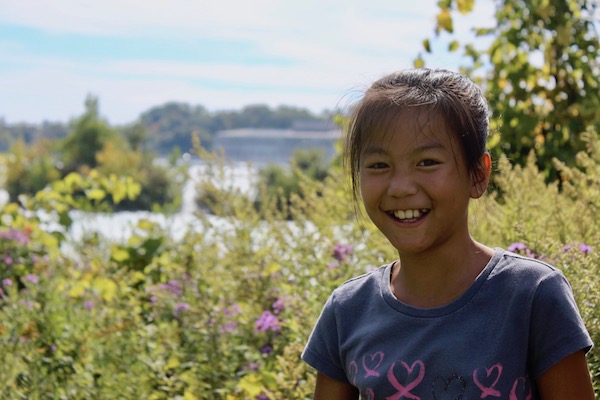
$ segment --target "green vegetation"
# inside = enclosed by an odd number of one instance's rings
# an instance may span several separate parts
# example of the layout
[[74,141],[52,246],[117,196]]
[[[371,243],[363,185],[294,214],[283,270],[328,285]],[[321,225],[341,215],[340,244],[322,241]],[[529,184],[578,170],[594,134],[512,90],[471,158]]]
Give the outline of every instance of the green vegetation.
[[[26,398],[171,399],[310,399],[315,375],[298,357],[324,301],[339,283],[395,257],[395,251],[366,219],[355,220],[350,192],[339,168],[333,168],[322,182],[300,175],[300,195],[292,195],[286,215],[273,206],[277,198],[267,197],[258,210],[252,200],[232,188],[215,189],[211,215],[199,213],[182,239],[174,240],[163,228],[147,219],[138,222],[130,239],[120,242],[90,234],[75,242],[70,241],[64,212],[74,207],[87,210],[101,209],[103,201],[115,202],[137,193],[133,181],[113,180],[98,174],[86,178],[75,173],[49,187],[20,206],[12,202],[1,210],[0,246],[3,256],[0,260],[0,356],[4,361],[0,367],[0,397],[8,399]],[[592,134],[585,137],[589,149],[577,155],[579,169],[555,165],[569,179],[560,192],[556,183],[547,184],[532,154],[524,166],[512,166],[504,156],[498,163],[497,190],[506,194],[499,200],[494,190],[472,204],[473,233],[478,240],[538,257],[560,268],[570,280],[585,322],[596,343],[600,341],[600,233],[595,220],[600,203],[600,140]],[[589,355],[596,390],[600,389],[600,350],[596,347]],[[207,183],[228,175],[219,161],[209,161]],[[46,209],[44,225],[33,210]],[[63,251],[69,242],[75,252]]]
[[[552,161],[555,157],[573,166],[576,154],[585,148],[582,132],[600,130],[600,49],[598,33],[597,0],[562,0],[558,1],[538,0],[503,0],[495,3],[495,26],[473,28],[474,34],[488,45],[460,43],[453,37],[453,12],[470,13],[475,5],[476,0],[443,0],[438,2],[439,9],[435,31],[436,35],[447,34],[451,40],[448,51],[461,52],[471,63],[461,68],[485,89],[493,109],[491,149],[497,159],[502,153],[513,161],[523,165],[530,151],[536,150],[538,167],[545,171],[549,182],[559,175]],[[431,52],[432,40],[424,40],[424,50]],[[420,55],[414,63],[422,66],[425,60]]]
[[[31,196],[53,182],[74,172],[84,175],[99,173],[108,177],[126,175],[141,184],[141,193],[133,198],[126,199],[108,207],[117,210],[149,210],[161,208],[177,207],[183,182],[185,171],[172,165],[167,167],[158,165],[154,162],[156,156],[143,148],[143,142],[147,136],[145,129],[139,124],[129,127],[121,134],[100,118],[97,99],[90,97],[85,102],[86,110],[83,115],[73,122],[71,131],[65,138],[53,140],[40,139],[27,146],[22,139],[12,145],[10,154],[5,162],[6,170],[5,187],[12,202],[19,201],[20,196]],[[83,194],[74,192],[74,197]]]
[[[130,237],[121,243],[92,233],[72,238],[72,209],[93,212],[177,203],[179,169],[154,166],[153,150],[163,155],[191,149],[194,131],[208,147],[215,130],[243,127],[288,127],[292,120],[310,117],[305,111],[283,107],[273,111],[263,106],[250,106],[241,111],[209,113],[205,108],[171,103],[146,112],[137,124],[116,129],[100,119],[96,100],[88,98],[85,113],[68,127],[48,123],[41,127],[0,125],[0,149],[12,148],[1,159],[4,183],[12,199],[0,212],[0,399],[69,399],[310,399],[315,373],[298,358],[326,298],[339,283],[396,257],[395,251],[366,218],[354,219],[355,206],[338,158],[325,168],[318,154],[297,154],[292,169],[269,168],[262,171],[256,198],[248,197],[229,185],[214,186],[214,181],[226,182],[228,173],[221,160],[208,157],[205,149],[195,148],[207,161],[208,174],[199,191],[209,212],[195,215],[185,236],[175,240],[166,228],[148,219],[139,220]],[[594,3],[584,0],[502,0],[496,4],[496,27],[478,29],[476,33],[493,39],[485,49],[452,41],[449,51],[463,50],[472,62],[463,69],[486,89],[494,110],[491,148],[495,156],[494,184],[485,197],[472,203],[472,234],[487,245],[505,247],[543,260],[561,269],[571,282],[580,311],[596,345],[600,342],[600,234],[596,220],[600,206],[600,113],[598,36],[590,16]],[[436,34],[452,34],[453,11],[470,12],[474,1],[440,0]],[[596,392],[600,400],[600,351],[597,345],[588,356]]]

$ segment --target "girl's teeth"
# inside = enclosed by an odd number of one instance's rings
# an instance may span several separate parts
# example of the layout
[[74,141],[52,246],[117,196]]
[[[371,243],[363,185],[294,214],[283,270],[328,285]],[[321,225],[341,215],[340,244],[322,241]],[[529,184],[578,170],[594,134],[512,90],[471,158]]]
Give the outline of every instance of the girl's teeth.
[[408,219],[419,218],[422,214],[420,210],[399,210],[394,212],[394,215],[399,219]]

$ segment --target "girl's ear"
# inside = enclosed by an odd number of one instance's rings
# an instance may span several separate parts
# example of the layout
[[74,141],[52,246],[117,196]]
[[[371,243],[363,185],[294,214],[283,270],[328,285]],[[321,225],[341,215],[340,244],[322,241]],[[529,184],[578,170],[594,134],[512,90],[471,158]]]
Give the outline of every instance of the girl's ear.
[[478,164],[476,171],[473,172],[473,179],[470,196],[475,199],[480,197],[484,194],[487,189],[489,183],[492,163],[491,159],[491,155],[486,151],[481,158]]

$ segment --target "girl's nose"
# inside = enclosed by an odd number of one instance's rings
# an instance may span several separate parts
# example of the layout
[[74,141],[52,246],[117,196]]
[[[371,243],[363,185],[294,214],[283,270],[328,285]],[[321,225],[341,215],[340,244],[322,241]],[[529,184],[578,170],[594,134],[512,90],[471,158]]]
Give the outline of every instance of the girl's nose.
[[400,198],[413,195],[418,192],[418,186],[413,178],[410,174],[400,172],[393,175],[389,181],[388,188],[387,192],[389,196]]

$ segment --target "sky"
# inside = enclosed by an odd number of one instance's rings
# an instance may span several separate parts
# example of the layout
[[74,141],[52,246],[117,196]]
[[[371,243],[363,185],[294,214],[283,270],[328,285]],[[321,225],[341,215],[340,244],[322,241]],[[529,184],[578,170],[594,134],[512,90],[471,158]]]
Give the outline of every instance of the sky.
[[[106,0],[99,1],[78,0],[0,0],[0,118],[9,123],[67,122],[83,113],[85,99],[89,94],[98,98],[100,113],[110,124],[131,124],[145,111],[172,101],[205,106],[209,111],[235,110],[251,104],[264,104],[274,108],[283,105],[305,108],[315,113],[347,107],[374,80],[393,71],[410,67],[422,48],[423,39],[433,37],[437,0]],[[474,12],[466,16],[456,15],[455,32],[458,37],[473,37],[470,28],[493,25],[493,0],[478,0]],[[426,58],[428,66],[456,69],[460,62],[459,57],[443,51],[434,51],[434,55]],[[443,49],[449,39],[444,34],[434,42],[434,48]]]

